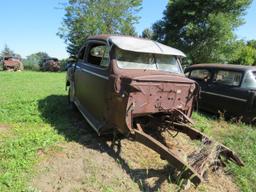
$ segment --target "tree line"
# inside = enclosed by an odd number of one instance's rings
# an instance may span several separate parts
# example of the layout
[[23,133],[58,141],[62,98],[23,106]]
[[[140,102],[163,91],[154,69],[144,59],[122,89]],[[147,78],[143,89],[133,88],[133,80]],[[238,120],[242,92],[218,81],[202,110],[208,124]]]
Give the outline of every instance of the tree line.
[[78,50],[85,41],[88,36],[99,34],[116,34],[140,36],[158,41],[181,50],[186,53],[187,57],[184,62],[187,64],[202,63],[233,63],[247,65],[256,65],[256,40],[244,41],[237,38],[234,31],[245,22],[243,16],[253,0],[169,0],[169,1],[163,13],[163,18],[144,30],[141,35],[137,34],[133,25],[138,23],[140,18],[138,14],[142,7],[142,0],[69,0],[67,4],[64,6],[65,14],[63,21],[58,33],[59,37],[65,40],[67,46],[67,50],[72,57],[77,54]]
[[[44,70],[43,68],[45,60],[48,59],[53,58],[44,52],[39,52],[31,54],[25,58],[22,58],[20,54],[16,53],[6,45],[5,46],[1,52],[0,53],[0,61],[7,57],[9,57],[17,59],[21,61],[25,70],[40,71],[40,70],[43,71]],[[68,60],[67,59],[63,59],[59,61],[60,69],[61,71],[65,69],[65,66]],[[1,68],[4,66],[0,65]]]
[[[64,40],[67,45],[67,50],[70,54],[71,58],[74,58],[80,48],[88,37],[92,35],[103,34],[114,34],[138,36],[158,41],[181,50],[188,56],[184,61],[186,65],[198,63],[232,63],[246,65],[256,65],[256,40],[245,41],[237,38],[234,31],[245,22],[243,16],[253,0],[169,0],[163,13],[163,18],[147,28],[141,34],[137,34],[134,25],[139,22],[140,17],[137,15],[142,8],[142,0],[68,0],[67,4],[64,5],[65,13],[63,21],[57,35]],[[23,59],[19,54],[15,53],[6,45],[0,56],[10,55],[22,60],[25,69],[32,70],[40,70],[44,59],[51,57],[48,54],[43,52],[34,53]],[[62,70],[67,60],[61,60]]]

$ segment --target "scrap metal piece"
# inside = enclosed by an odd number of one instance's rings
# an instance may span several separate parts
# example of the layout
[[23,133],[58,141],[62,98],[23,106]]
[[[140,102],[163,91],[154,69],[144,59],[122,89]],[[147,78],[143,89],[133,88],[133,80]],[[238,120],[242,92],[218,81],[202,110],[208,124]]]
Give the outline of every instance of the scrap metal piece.
[[[187,161],[182,159],[181,155],[182,153],[174,148],[171,148],[163,142],[156,138],[144,132],[144,131],[150,127],[142,127],[140,123],[136,123],[136,128],[133,128],[133,131],[131,135],[134,139],[158,153],[162,159],[166,160],[178,170],[181,171],[180,177],[184,179],[188,179],[197,186],[202,182],[207,181],[207,174],[209,169],[214,170],[218,169],[220,167],[225,165],[222,157],[235,163],[240,166],[244,166],[243,161],[232,150],[225,146],[217,142],[210,139],[210,138],[199,131],[187,125],[182,123],[172,122],[168,120],[164,120],[161,118],[163,122],[158,122],[164,124],[164,129],[160,127],[159,131],[165,131],[174,130],[182,133],[186,135],[193,140],[197,140],[201,141],[203,145],[197,150],[192,153],[187,155]],[[155,129],[158,127],[154,127]]]
[[[204,134],[197,130],[185,124],[177,123],[174,122],[173,125],[181,132],[187,135],[191,138],[191,139],[196,140],[194,139],[202,141],[204,140],[208,142],[208,143],[212,143],[213,141],[208,137]],[[220,155],[233,162],[240,166],[244,166],[244,162],[239,158],[237,154],[227,147],[222,144],[218,143],[218,146],[220,150]]]
[[181,174],[181,177],[187,179],[189,179],[196,185],[200,184],[203,180],[203,179],[193,168],[178,157],[178,151],[168,148],[155,139],[149,135],[142,131],[138,130],[135,129],[134,131],[134,135],[133,135],[135,140],[141,143],[158,153],[161,157],[169,162],[176,168],[179,170],[183,170]]

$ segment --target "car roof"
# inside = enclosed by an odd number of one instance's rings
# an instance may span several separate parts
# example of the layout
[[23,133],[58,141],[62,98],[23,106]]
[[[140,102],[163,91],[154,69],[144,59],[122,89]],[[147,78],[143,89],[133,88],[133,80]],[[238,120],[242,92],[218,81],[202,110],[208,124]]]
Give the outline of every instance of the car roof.
[[218,64],[208,63],[210,64],[204,63],[206,64],[194,64],[186,68],[186,70],[190,69],[201,68],[212,68],[221,69],[234,70],[245,71],[252,70],[256,70],[256,66],[247,66],[243,65],[229,64]]
[[167,55],[173,55],[182,57],[186,57],[184,53],[181,51],[177,49],[165,45],[158,42],[147,39],[137,37],[118,35],[108,35],[104,34],[106,35],[100,35],[89,37],[88,40],[102,40],[110,42],[117,46],[119,48],[123,50],[131,51],[135,52],[146,53],[160,54]]

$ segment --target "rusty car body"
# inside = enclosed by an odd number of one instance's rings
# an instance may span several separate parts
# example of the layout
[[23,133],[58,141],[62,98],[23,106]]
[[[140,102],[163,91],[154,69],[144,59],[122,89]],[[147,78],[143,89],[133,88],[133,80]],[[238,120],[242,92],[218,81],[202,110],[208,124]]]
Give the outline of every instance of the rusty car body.
[[13,57],[5,57],[2,59],[3,69],[3,70],[12,71],[19,71],[23,70],[23,66],[22,62],[18,59]]
[[60,64],[58,59],[56,58],[51,57],[53,58],[48,58],[44,59],[41,66],[40,67],[42,71],[47,71],[56,72],[60,70]]
[[[182,177],[189,179],[197,185],[204,180],[202,171],[199,173],[194,167],[180,158],[178,150],[169,148],[162,142],[149,133],[150,127],[154,129],[153,120],[165,124],[156,132],[173,129],[188,135],[192,139],[197,139],[209,144],[212,141],[208,137],[189,126],[191,113],[199,91],[198,85],[192,80],[185,77],[181,65],[181,58],[185,57],[184,53],[178,50],[154,41],[138,38],[125,36],[103,35],[97,35],[99,36],[89,37],[84,45],[80,50],[78,54],[78,61],[68,68],[66,85],[69,86],[69,97],[70,103],[74,104],[93,128],[100,135],[118,132],[147,146],[159,153],[162,158],[168,161],[178,169],[182,170]],[[242,166],[243,162],[237,157],[235,153],[226,147],[220,144],[221,154],[230,160]]]
[[185,69],[185,72],[188,77],[196,81],[200,85],[201,89],[200,93],[199,106],[200,109],[214,113],[220,112],[224,114],[229,117],[238,117],[247,122],[255,121],[256,115],[256,67],[251,66],[247,66],[226,64],[195,64]]

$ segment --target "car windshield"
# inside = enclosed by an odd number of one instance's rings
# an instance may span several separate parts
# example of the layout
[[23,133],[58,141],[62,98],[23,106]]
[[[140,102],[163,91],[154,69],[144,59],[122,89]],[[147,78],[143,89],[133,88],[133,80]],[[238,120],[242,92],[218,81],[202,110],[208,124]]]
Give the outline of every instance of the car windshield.
[[170,55],[164,55],[148,53],[142,53],[127,51],[119,49],[116,49],[116,54],[117,64],[119,68],[128,69],[136,69],[153,70],[157,70],[170,72],[177,73],[182,73],[182,70],[178,60],[177,57]]
[[241,86],[242,88],[255,89],[256,89],[256,71],[252,72],[250,72],[246,73],[245,78],[244,76],[244,80]]

